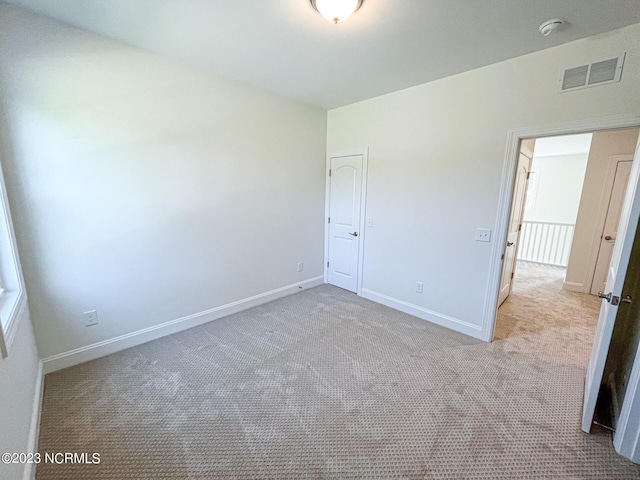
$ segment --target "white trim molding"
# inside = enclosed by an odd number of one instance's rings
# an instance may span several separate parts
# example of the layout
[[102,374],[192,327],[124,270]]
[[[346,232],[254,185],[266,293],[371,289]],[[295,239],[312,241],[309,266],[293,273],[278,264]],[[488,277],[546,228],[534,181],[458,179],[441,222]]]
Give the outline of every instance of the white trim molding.
[[472,337],[474,338],[481,339],[481,326],[472,324],[461,320],[426,309],[420,306],[403,301],[365,288],[362,288],[361,296],[364,298],[414,316],[421,319]]
[[0,163],[0,242],[6,250],[0,252],[0,276],[4,283],[0,287],[3,291],[0,295],[0,351],[3,357],[7,357],[12,344],[27,303],[26,291],[17,246],[3,172]]
[[564,281],[563,283],[563,287],[562,288],[566,290],[584,293],[584,285],[583,283],[573,282]]
[[[38,451],[38,445],[41,411],[44,387],[44,379],[43,362],[39,361],[37,374],[36,375],[36,383],[34,393],[33,405],[31,421],[26,453],[34,453]],[[32,463],[26,463],[23,476],[23,480],[33,480],[35,477],[35,469],[36,465]]]
[[106,340],[51,356],[42,359],[43,370],[45,374],[92,360],[132,347],[218,319],[275,300],[324,283],[324,276],[319,276],[304,281],[289,285],[207,310]]
[[0,297],[0,317],[7,320],[3,322],[2,328],[0,332],[0,348],[3,358],[7,356],[12,345],[26,309],[27,305],[27,298],[23,288],[17,291],[3,292]]
[[529,138],[536,138],[559,135],[577,134],[605,130],[636,127],[640,126],[640,114],[624,114],[565,122],[556,124],[526,127],[508,130],[507,141],[504,157],[496,221],[494,228],[496,241],[492,245],[489,276],[485,296],[481,338],[488,342],[492,341],[497,311],[497,301],[499,290],[500,277],[502,272],[502,256],[506,243],[508,222],[510,214],[520,141]]

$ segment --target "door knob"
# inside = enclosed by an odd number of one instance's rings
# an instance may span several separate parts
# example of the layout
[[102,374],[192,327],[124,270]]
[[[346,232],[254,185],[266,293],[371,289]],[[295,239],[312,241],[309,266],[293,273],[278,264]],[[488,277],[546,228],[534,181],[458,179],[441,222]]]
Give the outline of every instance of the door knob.
[[609,302],[611,302],[612,292],[607,293],[609,294],[605,294],[601,291],[597,294],[599,298],[607,300]]
[[358,235],[358,233],[356,232],[352,232],[354,233],[349,233],[349,235],[351,235],[355,237],[359,236]]
[[603,238],[608,241],[614,240],[616,239],[612,237],[608,235]]
[[507,247],[510,247],[514,245],[514,242],[507,242]]
[[631,304],[633,300],[631,296],[632,295],[627,295],[622,298],[621,298],[620,302],[623,303]]

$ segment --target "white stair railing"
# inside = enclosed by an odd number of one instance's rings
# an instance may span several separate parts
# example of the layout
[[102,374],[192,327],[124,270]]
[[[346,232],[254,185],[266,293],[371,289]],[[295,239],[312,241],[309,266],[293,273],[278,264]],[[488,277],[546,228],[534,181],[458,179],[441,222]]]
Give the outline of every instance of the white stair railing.
[[544,222],[539,222],[523,221],[519,242],[517,257],[518,260],[543,264],[567,267],[571,245],[573,239],[575,224]]

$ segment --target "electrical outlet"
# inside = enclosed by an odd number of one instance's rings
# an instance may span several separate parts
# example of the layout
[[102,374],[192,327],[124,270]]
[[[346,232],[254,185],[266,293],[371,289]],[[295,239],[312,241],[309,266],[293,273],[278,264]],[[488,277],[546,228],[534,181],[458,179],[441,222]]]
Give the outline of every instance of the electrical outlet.
[[85,324],[86,327],[96,325],[98,324],[98,318],[97,311],[95,310],[90,310],[92,311],[83,312],[83,316]]
[[483,228],[477,228],[475,236],[475,241],[482,242],[490,242],[491,236],[491,229]]
[[304,267],[304,266],[303,262],[298,262],[297,266],[297,270],[298,272],[302,272]]
[[415,292],[422,294],[423,292],[423,283],[421,282],[416,282]]

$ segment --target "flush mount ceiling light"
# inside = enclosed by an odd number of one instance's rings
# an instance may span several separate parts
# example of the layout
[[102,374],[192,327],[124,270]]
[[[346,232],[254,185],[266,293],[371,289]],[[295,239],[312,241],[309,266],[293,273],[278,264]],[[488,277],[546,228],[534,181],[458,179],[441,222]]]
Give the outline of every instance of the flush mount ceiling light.
[[359,8],[362,3],[362,0],[311,0],[312,6],[326,19],[336,24],[347,19]]

